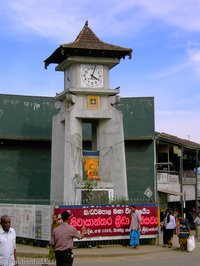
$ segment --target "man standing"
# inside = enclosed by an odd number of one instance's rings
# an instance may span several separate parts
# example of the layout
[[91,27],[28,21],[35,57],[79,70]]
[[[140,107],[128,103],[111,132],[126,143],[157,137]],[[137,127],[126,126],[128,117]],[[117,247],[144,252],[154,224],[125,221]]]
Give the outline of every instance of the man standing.
[[[58,225],[59,227],[60,223],[58,221],[58,215],[54,214],[53,214],[52,218],[51,231],[51,235],[53,231]],[[53,246],[50,244],[49,247],[49,253],[48,258],[50,262],[55,261],[55,254]]]
[[200,241],[200,212],[199,212],[194,220],[194,221],[196,228],[196,236],[198,241]]
[[0,237],[0,266],[14,266],[18,265],[17,261],[16,252],[16,234],[14,229],[12,228],[11,227],[11,220],[9,216],[7,215],[3,215],[1,218]]
[[79,239],[83,238],[86,231],[85,227],[82,228],[82,232],[80,234],[75,227],[70,226],[70,222],[71,214],[69,211],[64,211],[61,216],[63,221],[63,223],[62,223],[52,231],[52,235],[50,243],[53,245],[55,252],[56,262],[56,266],[72,266],[73,262],[73,251],[72,253],[73,245],[73,239],[75,238]]
[[136,209],[136,206],[132,205],[131,204],[130,217],[131,215],[130,232],[130,246],[131,246],[137,249],[138,248],[140,243],[139,243],[141,223],[141,216],[140,212]]

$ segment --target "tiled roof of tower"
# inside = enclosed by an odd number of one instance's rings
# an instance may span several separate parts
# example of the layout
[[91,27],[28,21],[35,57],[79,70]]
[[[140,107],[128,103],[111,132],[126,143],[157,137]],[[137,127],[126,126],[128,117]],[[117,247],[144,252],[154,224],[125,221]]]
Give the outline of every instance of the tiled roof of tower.
[[95,34],[88,26],[87,20],[83,28],[77,37],[74,42],[72,42],[65,44],[60,45],[44,62],[45,62],[45,67],[46,69],[48,65],[52,63],[59,64],[64,61],[64,60],[70,56],[81,56],[100,57],[119,58],[117,59],[125,58],[125,56],[129,56],[130,59],[132,54],[132,49],[114,45],[101,41]]

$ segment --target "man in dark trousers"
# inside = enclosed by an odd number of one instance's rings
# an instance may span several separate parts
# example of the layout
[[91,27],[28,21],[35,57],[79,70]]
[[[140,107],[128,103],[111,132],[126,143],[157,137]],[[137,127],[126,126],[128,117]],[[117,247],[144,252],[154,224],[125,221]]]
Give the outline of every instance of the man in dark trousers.
[[74,238],[81,239],[83,238],[86,231],[85,227],[82,228],[82,232],[80,234],[75,227],[70,226],[70,222],[71,214],[69,211],[66,211],[62,213],[61,217],[63,221],[63,223],[62,223],[52,231],[52,235],[50,243],[53,245],[55,252],[56,262],[56,266],[72,266],[73,264],[73,251],[72,253],[73,245],[73,240]]

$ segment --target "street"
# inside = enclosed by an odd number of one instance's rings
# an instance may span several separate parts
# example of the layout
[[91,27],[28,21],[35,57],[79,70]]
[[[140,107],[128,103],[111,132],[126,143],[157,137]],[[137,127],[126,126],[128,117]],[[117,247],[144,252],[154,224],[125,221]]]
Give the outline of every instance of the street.
[[[162,247],[162,238],[161,236],[159,246],[149,245],[141,245],[139,249],[135,249],[128,247],[118,245],[114,246],[103,246],[100,248],[78,249],[74,249],[74,262],[73,266],[114,266],[152,266],[156,265],[160,266],[195,266],[200,265],[200,242],[196,242],[196,247],[194,251],[190,253],[181,251],[178,249],[179,245],[177,236],[174,236],[173,241],[174,246],[172,248]],[[43,257],[29,256],[22,257],[18,256],[19,265],[28,265],[30,266],[39,265],[39,266],[48,264],[49,265],[55,266],[55,263],[50,264],[47,257]],[[24,246],[30,253],[31,255],[31,247]],[[38,249],[39,253],[37,253],[42,255],[44,250]],[[18,246],[19,251],[22,251],[23,246]]]
[[[179,266],[177,265],[186,266],[199,266],[200,256],[199,249],[197,248],[191,253],[187,252],[183,252],[176,249],[164,249],[163,247],[163,251],[157,253],[137,254],[137,250],[133,250],[133,255],[127,256],[118,256],[108,257],[103,255],[95,257],[81,258],[75,257],[73,266],[100,266],[104,265],[115,266],[153,266],[157,265],[168,266]],[[44,258],[20,258],[19,265],[26,265],[30,266],[41,265],[47,263]],[[55,266],[55,263],[50,265]]]
[[163,249],[163,252],[148,254],[143,254],[137,255],[137,250],[133,250],[133,256],[117,257],[102,257],[83,259],[82,257],[81,259],[75,258],[73,266],[86,266],[90,265],[99,266],[105,265],[105,266],[109,265],[110,266],[146,266],[153,266],[157,265],[166,266],[179,266],[177,265],[186,266],[199,266],[200,264],[200,254],[199,249],[196,248],[192,253],[184,252],[174,249]]
[[[190,253],[181,251],[176,248],[168,249],[170,248],[163,248],[163,251],[142,254],[137,252],[137,250],[132,249],[133,255],[117,256],[112,256],[112,257],[101,255],[103,256],[91,257],[75,257],[73,266],[103,266],[101,265],[108,266],[106,265],[113,266],[156,266],[154,265],[163,266],[179,266],[177,265],[186,266],[199,266],[200,258],[200,254],[199,249],[200,245],[198,245],[194,251]],[[45,258],[19,258],[19,265],[30,265],[28,266],[41,265],[39,266],[49,263]],[[55,266],[53,263],[50,265]]]

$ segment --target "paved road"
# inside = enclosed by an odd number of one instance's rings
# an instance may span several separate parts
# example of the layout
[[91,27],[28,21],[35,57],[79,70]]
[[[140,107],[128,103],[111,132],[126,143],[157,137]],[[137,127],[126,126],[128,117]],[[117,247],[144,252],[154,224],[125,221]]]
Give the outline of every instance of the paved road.
[[[119,256],[107,257],[103,256],[93,257],[89,257],[75,258],[73,266],[200,266],[200,256],[199,247],[190,253],[180,251],[174,248],[173,249],[163,248],[163,251],[156,252],[152,253],[142,254],[137,253],[137,250],[133,250],[133,255],[125,256]],[[41,266],[41,265],[46,263],[45,258],[19,258],[19,265],[26,265],[33,266],[37,265]],[[52,266],[56,266],[53,263]]]
[[[157,246],[145,245],[141,246],[139,250],[136,250],[129,247],[117,246],[102,246],[102,248],[86,249],[80,249],[74,250],[75,258],[74,262],[74,266],[140,266],[194,266],[200,266],[200,242],[196,242],[196,249],[192,253],[184,252],[178,250],[179,245],[178,242],[178,238],[174,237],[173,241],[174,245],[172,249],[166,248],[162,248],[162,245]],[[47,257],[48,251],[40,248],[18,245],[18,251],[23,253],[23,249],[27,251],[33,251],[30,254],[36,254],[28,258],[19,258],[19,265],[27,265],[32,266],[37,265],[41,266],[42,264],[49,263],[45,257]],[[37,254],[43,254],[45,251],[45,256],[42,258],[35,258]],[[34,253],[37,251],[34,249],[37,249],[38,253]],[[53,266],[56,264],[51,264]],[[28,254],[30,253],[24,252]]]
[[143,254],[137,255],[137,251],[135,249],[133,252],[133,256],[119,257],[114,257],[110,258],[106,257],[96,258],[81,259],[75,258],[74,264],[72,265],[77,266],[108,266],[144,266],[156,266],[154,265],[163,266],[199,266],[200,264],[200,253],[198,249],[196,249],[192,253],[184,252],[178,250],[172,249],[168,250],[170,251],[165,251],[157,253],[147,254]]

